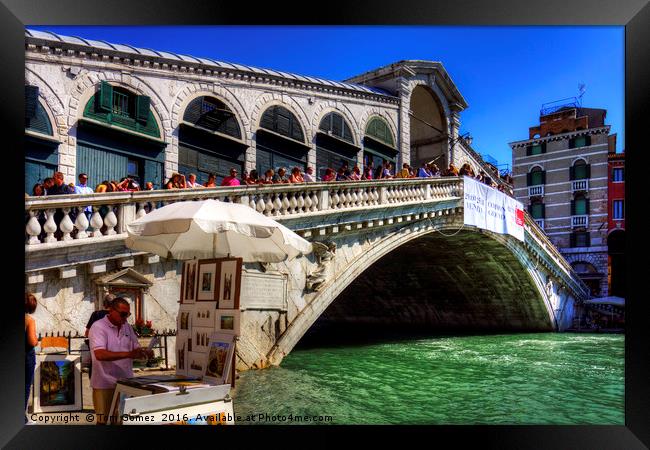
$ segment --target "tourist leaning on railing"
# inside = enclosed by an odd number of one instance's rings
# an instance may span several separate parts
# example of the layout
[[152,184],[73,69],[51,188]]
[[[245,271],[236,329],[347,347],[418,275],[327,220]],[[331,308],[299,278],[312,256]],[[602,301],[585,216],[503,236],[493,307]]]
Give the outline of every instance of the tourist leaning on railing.
[[304,180],[307,182],[314,182],[317,180],[316,179],[313,174],[313,167],[309,166],[306,169],[304,176]]
[[292,183],[303,183],[304,179],[302,175],[299,167],[294,167],[292,170],[291,176],[289,178],[289,182]]

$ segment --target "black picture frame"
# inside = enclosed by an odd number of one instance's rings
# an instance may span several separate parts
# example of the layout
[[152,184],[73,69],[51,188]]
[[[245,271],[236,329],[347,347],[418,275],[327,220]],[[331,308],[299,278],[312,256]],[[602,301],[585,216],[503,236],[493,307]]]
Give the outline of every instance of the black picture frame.
[[[650,52],[650,6],[646,0],[595,2],[588,0],[534,2],[513,0],[436,2],[421,0],[397,2],[331,2],[317,12],[303,4],[286,4],[281,8],[273,3],[255,5],[240,2],[178,1],[114,1],[110,3],[95,0],[73,1],[4,0],[0,13],[3,56],[2,87],[2,107],[7,149],[21,149],[23,140],[24,25],[105,24],[171,24],[186,25],[247,23],[258,24],[273,22],[280,24],[328,24],[462,25],[625,25],[626,66],[625,119],[626,147],[632,149],[627,156],[627,205],[634,205],[630,192],[643,192],[640,171],[649,166],[643,164],[644,128],[648,109],[647,81],[650,77],[648,59]],[[648,340],[648,303],[639,289],[633,291],[632,284],[640,283],[645,264],[627,264],[626,353],[625,426],[415,427],[366,427],[353,429],[385,442],[442,442],[448,439],[455,449],[470,440],[484,448],[619,448],[632,449],[650,447],[650,415],[648,409],[650,396]],[[87,447],[91,441],[96,447],[109,434],[112,447],[146,440],[148,447],[167,442],[171,433],[188,433],[187,427],[156,427],[156,433],[137,427],[76,427],[73,438],[68,427],[24,426],[21,411],[23,403],[23,374],[22,351],[15,351],[24,347],[17,303],[19,283],[8,283],[5,335],[0,345],[8,359],[3,371],[2,384],[4,414],[0,415],[0,445],[7,448],[35,448],[47,444],[48,448]],[[18,168],[23,167],[22,151],[12,151],[5,155],[8,192],[5,196],[6,211],[17,210],[23,194],[18,190],[23,183]],[[641,254],[647,255],[645,241],[640,231],[641,208],[627,207],[627,258],[633,260]],[[7,244],[17,246],[16,251],[6,250],[11,260],[6,281],[23,276],[19,262],[13,263],[14,255],[24,255],[24,248],[17,240]],[[319,429],[292,428],[292,439],[299,441]],[[18,221],[7,213],[4,223],[11,233],[18,231]],[[280,427],[264,427],[261,433],[265,439],[285,431]],[[248,428],[228,432],[226,438],[244,440],[242,431],[250,435]],[[193,427],[192,433],[207,433],[209,427]],[[326,429],[328,435],[343,428]]]

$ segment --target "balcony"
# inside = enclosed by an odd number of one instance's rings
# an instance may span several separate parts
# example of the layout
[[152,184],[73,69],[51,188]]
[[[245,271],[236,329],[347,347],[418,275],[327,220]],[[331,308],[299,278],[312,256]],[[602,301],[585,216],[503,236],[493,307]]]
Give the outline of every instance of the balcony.
[[571,217],[571,226],[574,227],[588,227],[588,215],[575,215]]
[[539,196],[543,196],[544,194],[544,185],[537,185],[535,186],[529,186],[528,189],[528,196],[530,197]]
[[576,180],[572,181],[572,185],[571,190],[573,192],[584,191],[588,191],[589,187],[589,180],[587,179],[579,179],[581,180]]
[[535,223],[543,230],[544,230],[544,219],[534,219]]

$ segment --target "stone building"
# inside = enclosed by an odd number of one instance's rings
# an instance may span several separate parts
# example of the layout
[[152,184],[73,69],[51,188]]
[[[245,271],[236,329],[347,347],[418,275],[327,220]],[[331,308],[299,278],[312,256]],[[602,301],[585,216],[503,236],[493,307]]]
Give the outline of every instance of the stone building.
[[[362,166],[387,160],[397,165],[435,160],[441,168],[453,161],[458,167],[467,162],[477,171],[486,167],[478,155],[457,139],[461,113],[468,105],[440,62],[401,61],[341,82],[216,61],[209,59],[59,35],[48,32],[27,30],[25,80],[26,117],[25,148],[26,175],[25,192],[32,194],[32,186],[58,170],[64,173],[66,183],[76,182],[79,173],[88,173],[90,187],[106,180],[117,180],[127,176],[159,188],[175,172],[196,173],[201,184],[209,173],[216,173],[218,182],[233,167],[243,170],[313,166],[320,177],[328,166],[338,167],[342,161]],[[72,221],[58,238],[43,224],[35,232],[26,226],[26,289],[35,293],[40,303],[36,315],[39,331],[84,331],[86,321],[106,290],[129,297],[136,317],[152,321],[156,329],[175,328],[180,285],[180,263],[150,255],[135,255],[123,246],[124,224],[136,216],[136,205],[123,203],[101,214],[103,240],[71,238]],[[40,218],[36,199],[28,208],[33,220]],[[118,204],[120,195],[100,194]],[[256,268],[246,267],[244,277],[253,276]],[[66,204],[56,205],[67,218]]]
[[540,110],[540,125],[529,127],[529,139],[509,143],[513,153],[513,170],[515,197],[528,206],[528,211],[590,288],[593,295],[604,296],[608,295],[607,234],[608,202],[608,156],[610,126],[605,124],[606,110],[580,107],[576,102]]

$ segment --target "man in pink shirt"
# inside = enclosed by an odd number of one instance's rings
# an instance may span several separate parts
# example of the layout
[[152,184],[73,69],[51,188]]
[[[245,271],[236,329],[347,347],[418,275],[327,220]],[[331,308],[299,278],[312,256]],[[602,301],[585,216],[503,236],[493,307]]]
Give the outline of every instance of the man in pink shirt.
[[236,169],[232,168],[231,170],[230,168],[230,176],[224,178],[221,184],[221,186],[238,186],[241,184],[238,178],[237,177],[237,173],[238,173]]
[[112,400],[118,379],[133,377],[132,364],[132,359],[141,359],[154,356],[150,350],[140,348],[136,334],[130,325],[126,322],[131,313],[128,301],[122,297],[118,297],[112,300],[108,315],[92,324],[88,334],[90,345],[93,370],[91,380],[91,385],[93,389],[93,402],[98,425],[104,425],[107,421]]

